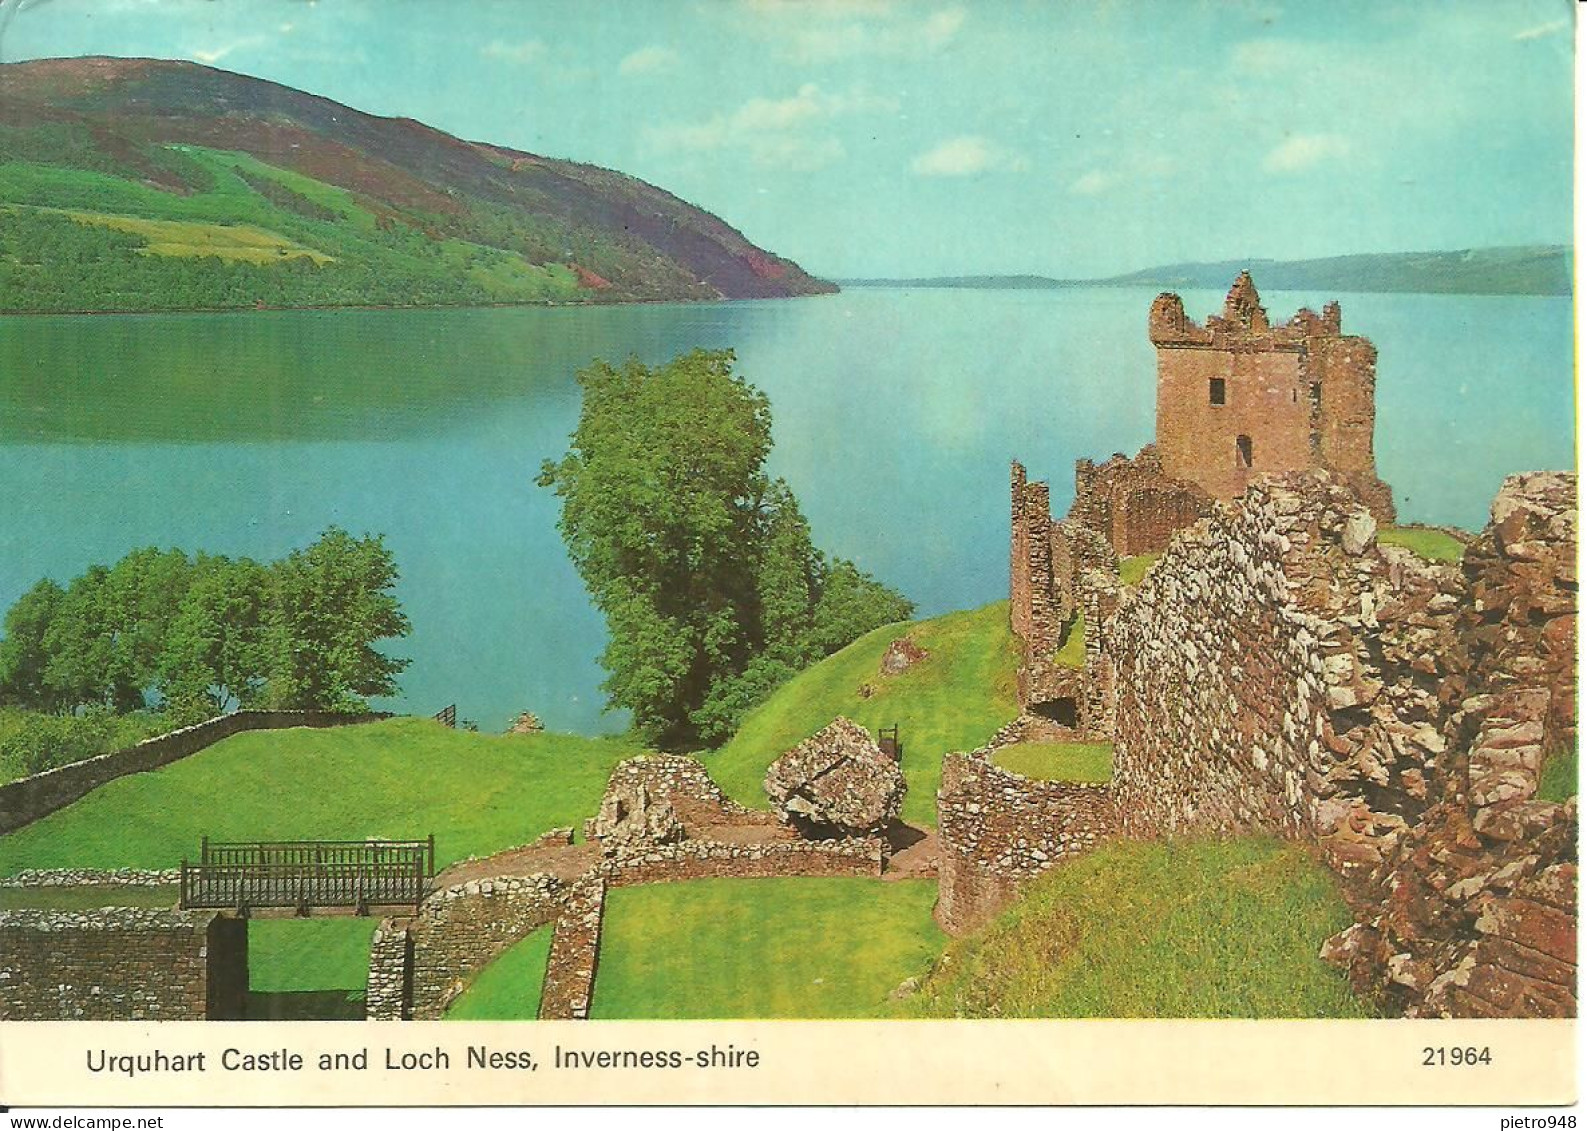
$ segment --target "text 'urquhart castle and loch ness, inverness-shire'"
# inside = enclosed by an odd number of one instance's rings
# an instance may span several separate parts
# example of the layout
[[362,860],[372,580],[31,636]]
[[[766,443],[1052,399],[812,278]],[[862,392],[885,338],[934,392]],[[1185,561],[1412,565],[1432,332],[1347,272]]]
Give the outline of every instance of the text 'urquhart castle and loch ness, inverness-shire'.
[[[1031,879],[1110,842],[1249,832],[1275,834],[1309,848],[1341,881],[1355,921],[1322,948],[1379,1013],[1404,1016],[1557,1017],[1576,1014],[1577,803],[1538,797],[1545,755],[1575,745],[1577,479],[1571,472],[1530,472],[1504,481],[1487,524],[1454,562],[1429,560],[1380,536],[1396,515],[1373,459],[1375,347],[1344,332],[1337,303],[1272,323],[1249,275],[1239,275],[1220,313],[1198,324],[1171,293],[1152,302],[1147,327],[1158,356],[1157,440],[1134,457],[1078,462],[1072,510],[1054,521],[1047,488],[1013,465],[1009,617],[1019,644],[1018,716],[977,749],[944,758],[934,837],[899,824],[905,792],[897,733],[882,738],[842,717],[772,761],[764,781],[769,810],[730,800],[703,760],[673,753],[620,762],[578,843],[571,828],[549,830],[521,847],[448,867],[381,919],[370,948],[365,1009],[371,1019],[439,1018],[479,972],[537,929],[552,929],[539,1016],[590,1017],[610,889],[708,877],[937,877],[936,921],[953,936],[977,931],[1020,898]],[[247,989],[248,935],[235,910],[0,911],[0,1018],[236,1018]],[[8,830],[31,822],[114,777],[185,757],[220,737],[186,734],[0,787]],[[1035,780],[997,765],[998,750],[1037,740],[1111,742],[1114,767],[1106,784]],[[906,637],[888,651],[883,671],[903,670],[923,655]],[[225,724],[225,731],[294,724],[285,717]],[[1121,561],[1147,567],[1130,583],[1121,580]],[[422,871],[423,843],[399,849]],[[41,884],[92,877],[35,874]]]

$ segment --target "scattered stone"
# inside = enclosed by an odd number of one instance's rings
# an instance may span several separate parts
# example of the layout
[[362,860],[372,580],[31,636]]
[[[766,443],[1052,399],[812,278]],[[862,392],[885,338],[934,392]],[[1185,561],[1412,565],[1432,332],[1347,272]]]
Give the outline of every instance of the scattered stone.
[[929,652],[907,635],[892,642],[885,651],[880,664],[881,674],[885,676],[896,676],[929,657]]
[[532,734],[544,732],[544,725],[538,716],[532,712],[524,711],[518,715],[509,729],[508,733],[514,735]]

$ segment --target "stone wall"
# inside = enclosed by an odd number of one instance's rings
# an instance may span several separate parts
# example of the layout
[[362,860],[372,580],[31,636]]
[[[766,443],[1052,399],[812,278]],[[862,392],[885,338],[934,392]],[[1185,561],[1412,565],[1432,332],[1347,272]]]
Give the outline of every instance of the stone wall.
[[656,846],[606,860],[602,870],[610,887],[711,878],[761,878],[785,876],[881,876],[885,860],[884,845],[879,837],[817,841],[791,840],[750,843],[691,841]]
[[[1118,558],[1162,551],[1174,534],[1212,511],[1212,498],[1196,484],[1172,478],[1165,473],[1155,445],[1147,445],[1132,460],[1117,452],[1100,466],[1084,459],[1077,461],[1075,496],[1067,521],[1097,533]],[[1102,563],[1090,562],[1090,568],[1105,568]],[[1116,559],[1110,566],[1116,574]]]
[[1408,551],[1375,545],[1375,523],[1350,492],[1321,472],[1259,479],[1240,503],[1182,534],[1138,588],[1122,594],[1109,641],[1118,683],[1115,778],[1127,833],[1140,836],[1202,830],[1262,829],[1318,840],[1332,864],[1347,876],[1377,866],[1385,835],[1407,827],[1428,804],[1428,776],[1448,744],[1440,729],[1448,711],[1445,684],[1456,661],[1447,649],[1463,584],[1456,568],[1424,562]]
[[185,912],[135,908],[104,908],[81,911],[20,910],[0,912],[0,1020],[189,1020],[242,1018],[247,985],[247,923],[210,912]]
[[140,742],[132,747],[62,766],[0,786],[0,836],[9,833],[78,800],[92,790],[125,775],[151,770],[192,755],[242,731],[296,727],[328,727],[368,722],[391,717],[383,713],[349,715],[329,712],[263,711],[240,711]]
[[[405,930],[411,945],[411,1018],[438,1019],[475,974],[532,931],[553,921],[564,909],[568,886],[550,875],[537,875],[468,881],[429,896]],[[380,953],[382,969],[390,969],[397,943],[383,938]],[[383,991],[378,1007],[389,1012],[392,993]]]
[[556,921],[548,959],[538,1016],[542,1019],[588,1020],[598,965],[606,888],[605,880],[597,875],[582,878],[569,889],[563,912]]
[[776,815],[762,810],[752,810],[728,798],[698,759],[677,754],[649,754],[627,759],[617,765],[610,775],[597,816],[585,822],[585,835],[609,852],[630,846],[671,842],[687,838],[709,838],[712,831],[728,826],[778,828]]
[[137,887],[178,886],[181,879],[181,868],[157,870],[125,868],[119,869],[83,869],[26,869],[7,877],[0,877],[0,888],[41,888],[103,885]]
[[385,918],[378,924],[371,941],[370,961],[366,984],[365,1015],[367,1020],[403,1020],[412,1016],[412,981],[413,947],[409,928],[411,920],[399,917]]
[[1360,923],[1330,944],[1327,953],[1391,1010],[1418,1015],[1507,1016],[1574,1015],[1577,807],[1535,800],[1543,754],[1575,742],[1576,501],[1574,476],[1541,473],[1508,479],[1493,506],[1493,520],[1456,567],[1425,562],[1405,550],[1374,545],[1374,521],[1351,492],[1320,472],[1259,479],[1241,503],[1181,535],[1138,589],[1123,596],[1110,633],[1119,689],[1114,785],[1125,832],[1134,835],[1265,830],[1312,842],[1346,881]]
[[[939,897],[935,912],[938,923],[950,934],[961,935],[979,928],[1017,898],[1021,885],[1060,861],[1092,849],[1117,832],[1118,818],[1110,786],[1033,780],[993,765],[990,746],[971,754],[950,754],[944,758],[942,784],[938,794],[939,858]],[[1007,727],[994,744],[1016,733]]]

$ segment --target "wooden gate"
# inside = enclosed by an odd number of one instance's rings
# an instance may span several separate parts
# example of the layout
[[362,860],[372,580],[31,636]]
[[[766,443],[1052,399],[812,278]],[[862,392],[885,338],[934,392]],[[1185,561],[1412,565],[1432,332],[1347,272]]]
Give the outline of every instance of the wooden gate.
[[366,915],[372,905],[418,905],[434,875],[434,835],[422,841],[329,841],[214,843],[204,837],[198,862],[182,861],[180,906],[184,908],[229,909],[246,916],[253,909],[285,908],[306,916],[313,909],[347,909]]

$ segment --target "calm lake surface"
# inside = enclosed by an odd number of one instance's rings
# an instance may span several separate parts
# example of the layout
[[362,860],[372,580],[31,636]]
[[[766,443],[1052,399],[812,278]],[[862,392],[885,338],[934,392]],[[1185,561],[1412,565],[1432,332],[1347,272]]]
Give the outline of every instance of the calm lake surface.
[[[329,524],[385,534],[403,575],[399,593],[414,629],[398,650],[414,659],[392,708],[426,714],[452,702],[485,730],[502,730],[518,710],[535,710],[554,730],[620,730],[626,720],[603,712],[598,657],[605,635],[555,532],[556,499],[532,483],[542,460],[562,454],[580,409],[574,372],[595,357],[660,362],[695,347],[736,349],[741,372],[771,396],[774,421],[773,471],[789,479],[825,551],[850,558],[911,596],[926,616],[1006,596],[1008,460],[1017,457],[1052,484],[1055,511],[1070,503],[1074,459],[1135,451],[1153,435],[1155,361],[1144,331],[1152,290],[977,291],[863,289],[812,299],[731,304],[562,309],[292,312],[159,316],[0,318],[0,606],[7,607],[42,575],[63,580],[144,544],[272,559],[311,541]],[[1274,318],[1339,296],[1347,332],[1369,335],[1379,347],[1377,451],[1380,473],[1393,487],[1403,520],[1480,527],[1503,475],[1523,469],[1574,467],[1572,306],[1560,298],[1270,293],[1263,298]],[[1222,293],[1185,292],[1193,317],[1221,308]]]

